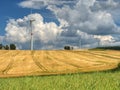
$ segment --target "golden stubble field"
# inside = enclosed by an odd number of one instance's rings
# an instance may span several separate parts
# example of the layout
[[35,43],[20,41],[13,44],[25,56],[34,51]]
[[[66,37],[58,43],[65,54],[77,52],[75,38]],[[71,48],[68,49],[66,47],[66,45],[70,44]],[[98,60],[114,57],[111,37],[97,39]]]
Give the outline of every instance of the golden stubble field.
[[99,71],[111,69],[117,68],[119,63],[120,63],[120,51],[110,51],[112,50],[100,51],[82,50],[83,51],[78,50],[74,51],[56,50],[37,50],[33,51],[25,50],[19,50],[11,51],[1,50],[0,53],[0,77],[17,77],[22,76],[41,75],[45,75],[60,74],[71,73],[84,72]]

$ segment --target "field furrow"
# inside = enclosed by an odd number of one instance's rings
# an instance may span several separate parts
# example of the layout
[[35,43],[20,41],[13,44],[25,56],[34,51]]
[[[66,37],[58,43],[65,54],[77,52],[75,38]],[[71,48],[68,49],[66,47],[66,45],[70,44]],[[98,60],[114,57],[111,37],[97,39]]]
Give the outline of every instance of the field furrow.
[[102,56],[111,58],[112,59],[120,60],[120,54],[117,54],[116,56],[116,51],[114,54],[106,52],[107,53],[98,52],[94,52],[94,53]]
[[26,52],[26,54],[21,56],[21,52],[23,55],[23,52],[19,51],[18,50],[19,54],[14,57],[16,58],[12,57],[14,58],[14,63],[12,64],[12,68],[6,73],[13,75],[26,74],[26,73],[29,74],[38,72],[42,72],[42,70],[37,66],[36,65],[33,60],[31,55],[32,54],[28,52],[28,56]]
[[[7,74],[7,72],[11,69],[14,62],[14,60],[16,56],[17,54],[18,56],[18,52],[14,52],[16,53],[12,53],[10,56],[10,61],[6,68],[2,71],[3,74]],[[10,53],[10,52],[9,51],[9,53]]]
[[34,54],[35,51],[32,51],[31,55],[34,62],[42,71],[48,71],[39,61]]
[[109,64],[110,62],[110,65],[113,61],[113,63],[117,63],[119,62],[115,59],[114,58],[106,57],[100,54],[96,54],[95,52],[83,51],[85,52],[77,52],[79,51],[75,52],[77,51],[73,52],[77,54],[81,57],[86,57],[90,60],[97,62],[101,63],[99,62]]
[[54,72],[59,71],[57,72],[62,71],[64,71],[73,69],[76,68],[63,62],[59,61],[58,60],[54,58],[54,55],[52,56],[49,54],[53,52],[51,51],[52,52],[46,51],[42,51],[42,54],[41,52],[42,55],[37,55],[37,53],[35,53],[35,56],[40,63],[45,67],[46,67],[49,72]]
[[[81,71],[83,68],[86,68],[86,69],[90,67],[90,68],[95,68],[95,67],[98,67],[98,65],[101,65],[100,63],[97,63],[97,65],[95,66],[95,65],[93,65],[93,62],[92,63],[88,61],[85,60],[83,60],[80,58],[77,57],[76,58],[73,58],[72,59],[70,57],[72,57],[72,55],[69,57],[69,56],[66,55],[69,53],[67,52],[67,54],[66,53],[62,54],[62,52],[59,53],[59,55],[56,55],[56,52],[50,54],[54,54],[56,57],[56,59],[66,63],[66,64],[69,64],[78,67]],[[103,66],[104,64],[102,63]],[[61,56],[63,56],[62,58]],[[61,54],[62,54],[62,55]],[[75,56],[74,56],[75,57]],[[95,63],[94,64],[95,64]]]
[[[68,69],[70,68],[71,70],[71,67],[74,69],[82,68],[80,66],[70,62],[66,62],[67,58],[66,60],[63,60],[63,58],[61,58],[60,54],[59,56],[54,54],[56,53],[54,52],[50,53],[49,54],[49,55],[52,59],[57,61],[63,63],[63,65],[65,65],[67,70]],[[55,56],[54,57],[54,55],[55,55]]]
[[111,56],[98,53],[93,52],[87,52],[92,54],[90,55],[93,55],[97,57],[102,59],[103,60],[107,62],[111,62],[109,63],[114,62],[118,62],[120,59],[118,58],[113,57]]

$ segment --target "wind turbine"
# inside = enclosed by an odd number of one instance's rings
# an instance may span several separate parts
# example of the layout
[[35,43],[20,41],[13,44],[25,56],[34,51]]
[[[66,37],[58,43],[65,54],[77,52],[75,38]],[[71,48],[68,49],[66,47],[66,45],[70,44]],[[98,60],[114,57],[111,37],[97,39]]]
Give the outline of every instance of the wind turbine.
[[33,49],[33,28],[32,23],[36,20],[34,19],[30,19],[30,26],[31,38],[31,44],[30,45],[32,51]]
[[[30,17],[29,23],[30,21],[30,29],[31,39],[30,44],[31,52],[33,49],[33,34],[34,36],[33,32],[33,28],[32,23],[36,20],[31,18]],[[31,16],[32,14],[32,7],[31,9]]]
[[79,40],[79,48],[82,49],[82,39],[80,35]]

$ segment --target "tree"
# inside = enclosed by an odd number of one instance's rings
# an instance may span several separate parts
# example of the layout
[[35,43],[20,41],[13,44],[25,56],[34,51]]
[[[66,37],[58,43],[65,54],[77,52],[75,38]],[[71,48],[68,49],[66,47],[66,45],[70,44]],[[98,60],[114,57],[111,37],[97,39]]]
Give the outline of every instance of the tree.
[[9,46],[7,44],[5,47],[6,50],[9,50]]
[[73,47],[71,46],[64,46],[64,50],[73,50]]
[[10,44],[10,50],[16,50],[16,48],[15,44]]
[[70,50],[70,46],[64,46],[65,51],[66,50]]
[[1,43],[0,45],[0,49],[2,49],[3,45]]

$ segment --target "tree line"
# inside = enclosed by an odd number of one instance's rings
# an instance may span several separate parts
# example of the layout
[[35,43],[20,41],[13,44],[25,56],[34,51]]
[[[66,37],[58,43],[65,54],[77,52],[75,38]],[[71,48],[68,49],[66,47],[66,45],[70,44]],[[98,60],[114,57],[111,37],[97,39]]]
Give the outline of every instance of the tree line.
[[16,45],[14,44],[6,45],[0,44],[0,50],[16,50]]
[[103,47],[97,47],[92,49],[96,49],[95,50],[97,49],[108,50],[120,50],[120,46],[105,46]]

